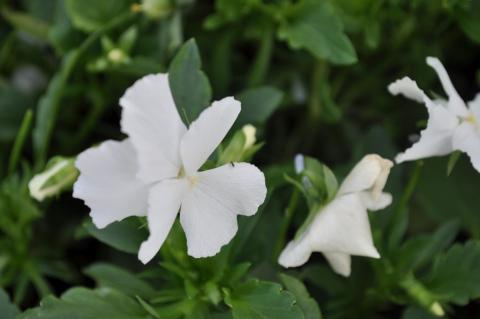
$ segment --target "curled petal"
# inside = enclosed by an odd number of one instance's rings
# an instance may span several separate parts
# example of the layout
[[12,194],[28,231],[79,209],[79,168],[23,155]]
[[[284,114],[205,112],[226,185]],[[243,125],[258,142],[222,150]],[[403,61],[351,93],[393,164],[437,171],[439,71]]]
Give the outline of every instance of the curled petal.
[[201,167],[225,137],[235,121],[241,109],[240,102],[231,97],[227,97],[219,101],[214,102],[210,107],[206,108],[190,126],[187,132],[182,139],[180,149],[182,161],[187,175],[192,175]]
[[419,141],[417,142],[403,153],[398,154],[394,160],[398,163],[434,156],[440,156],[445,155],[453,151],[452,142],[453,133],[459,122],[458,118],[444,107],[438,106],[429,109],[429,117],[426,128],[421,132]]
[[453,148],[464,152],[468,155],[473,166],[480,173],[480,133],[479,129],[472,124],[468,122],[464,122],[456,129],[453,138]]
[[127,90],[124,96],[120,99],[120,103],[123,108],[121,123],[122,131],[129,135],[140,159],[138,177],[147,182],[153,182],[168,178],[177,177],[181,164],[179,150],[180,141],[187,129],[179,117],[172,97],[166,74],[158,74],[143,77]]
[[351,259],[350,255],[341,253],[327,252],[329,253],[324,253],[324,255],[330,265],[335,272],[345,277],[349,277],[351,272]]
[[371,190],[376,196],[383,190],[391,168],[394,164],[389,160],[385,159],[376,154],[370,154],[363,157],[361,161],[355,166],[340,186],[338,193],[340,195],[368,190]]
[[309,259],[313,251],[309,243],[308,239],[302,237],[297,240],[293,240],[287,244],[287,245],[283,250],[280,255],[278,261],[280,265],[286,268],[295,267],[301,266],[306,263]]
[[148,213],[147,217],[150,234],[148,239],[141,245],[138,255],[139,260],[145,264],[151,260],[158,252],[166,238],[175,220],[180,208],[182,199],[188,187],[186,180],[180,179],[167,179],[155,185],[150,191],[148,201]]
[[420,89],[415,81],[408,77],[404,77],[404,78],[397,80],[389,85],[388,89],[391,94],[396,95],[401,94],[408,98],[416,101],[422,103],[427,97],[425,93]]
[[427,57],[426,61],[428,65],[434,69],[438,76],[441,82],[442,86],[444,90],[447,94],[449,98],[448,106],[449,110],[459,116],[465,116],[468,112],[464,102],[456,90],[451,81],[445,68],[438,58],[431,57]]
[[191,187],[182,204],[180,220],[187,237],[188,253],[194,257],[203,257],[212,256],[219,252],[221,247],[229,242],[237,232],[237,214],[248,215],[254,215],[265,199],[266,193],[264,174],[254,166],[246,163],[225,164],[220,167],[202,172],[195,176],[190,178]]
[[96,147],[91,148],[81,153],[76,162],[76,167],[80,170],[80,175],[73,189],[73,197],[84,200],[91,210],[90,214],[96,227],[103,228],[115,221],[119,221],[129,216],[145,216],[147,209],[147,203],[148,185],[136,178],[138,167],[135,151],[129,139],[121,141],[107,141]]

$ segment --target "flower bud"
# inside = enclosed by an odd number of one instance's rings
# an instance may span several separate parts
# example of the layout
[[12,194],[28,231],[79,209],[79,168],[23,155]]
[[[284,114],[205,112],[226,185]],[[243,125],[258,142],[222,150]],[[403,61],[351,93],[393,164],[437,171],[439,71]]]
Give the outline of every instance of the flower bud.
[[142,0],[141,6],[141,10],[149,17],[155,19],[159,19],[163,18],[167,16],[172,12],[173,8],[172,1],[170,0]]
[[63,191],[70,188],[78,177],[78,171],[74,164],[76,158],[69,158],[58,156],[51,159],[43,172],[34,176],[30,181],[28,185],[30,195],[38,201],[43,201],[45,198],[60,194]]

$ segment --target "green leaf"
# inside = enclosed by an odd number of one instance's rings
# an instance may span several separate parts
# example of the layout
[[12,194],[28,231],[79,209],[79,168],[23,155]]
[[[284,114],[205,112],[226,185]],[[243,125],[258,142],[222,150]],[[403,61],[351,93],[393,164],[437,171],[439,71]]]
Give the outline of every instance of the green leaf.
[[104,26],[116,17],[121,15],[129,10],[132,2],[129,0],[103,0],[99,1],[95,0],[65,0],[67,12],[69,15],[75,27],[83,31],[90,32],[94,31]]
[[246,90],[236,96],[236,97],[241,103],[242,109],[234,126],[239,127],[246,124],[260,125],[265,123],[268,119],[279,106],[283,98],[283,92],[273,87],[265,86]]
[[337,64],[351,64],[356,62],[357,58],[354,47],[344,32],[342,22],[328,1],[323,1],[307,0],[299,3],[292,10],[293,14],[282,24],[278,31],[279,38],[288,42],[291,47],[297,49],[303,48],[308,50],[316,57],[320,59],[324,59]]
[[402,319],[438,319],[438,317],[434,315],[429,313],[421,308],[413,306],[411,306],[406,309],[402,315]]
[[438,228],[433,234],[417,236],[410,239],[404,244],[400,250],[395,252],[396,258],[396,267],[401,268],[405,271],[415,270],[431,261],[435,255],[441,252],[449,246],[454,241],[459,229],[459,222],[455,220],[456,221],[451,221]]
[[464,245],[456,244],[444,254],[437,257],[431,272],[425,280],[425,285],[432,293],[436,294],[441,301],[450,302],[460,305],[465,305],[470,300],[480,297],[480,242],[471,240]]
[[282,282],[286,289],[294,295],[298,305],[302,311],[305,319],[321,319],[322,317],[319,306],[315,300],[310,295],[304,284],[299,280],[294,277],[284,274],[280,274],[279,276]]
[[449,176],[453,170],[457,162],[461,155],[461,152],[459,151],[454,151],[449,157],[448,163],[447,166],[447,176]]
[[45,41],[48,40],[48,36],[49,26],[45,22],[25,13],[20,12],[11,10],[5,7],[1,10],[1,14],[5,19],[8,22],[18,30],[23,31],[40,39]]
[[39,307],[29,310],[19,317],[19,319],[41,319],[45,318],[52,319],[95,319],[104,318],[127,319],[144,319],[148,318],[147,314],[137,301],[117,291],[105,288],[94,290],[83,288],[72,288],[62,295],[60,299],[52,296],[43,299]]
[[266,318],[285,319],[298,319],[304,317],[292,294],[283,290],[279,284],[255,280],[251,280],[246,283],[238,287],[226,296],[225,301],[232,309],[233,319],[262,319]]
[[141,243],[147,238],[148,234],[146,228],[141,225],[137,217],[130,217],[121,221],[113,223],[103,229],[96,228],[94,224],[89,221],[84,224],[84,226],[89,234],[104,243],[120,251],[128,253],[137,254]]
[[0,310],[1,318],[4,319],[15,319],[16,317],[19,313],[19,311],[16,305],[12,304],[9,297],[5,291],[1,288],[0,289]]
[[148,283],[140,279],[135,275],[128,271],[111,264],[103,263],[96,263],[84,269],[84,273],[94,279],[99,287],[106,287],[115,289],[131,296],[135,296],[137,295],[143,298],[150,298],[155,292],[152,286]]
[[182,46],[170,64],[169,73],[169,83],[175,103],[179,113],[187,124],[196,119],[202,110],[209,105],[212,93],[209,81],[205,74],[201,70],[201,61],[199,51],[195,40],[191,39]]

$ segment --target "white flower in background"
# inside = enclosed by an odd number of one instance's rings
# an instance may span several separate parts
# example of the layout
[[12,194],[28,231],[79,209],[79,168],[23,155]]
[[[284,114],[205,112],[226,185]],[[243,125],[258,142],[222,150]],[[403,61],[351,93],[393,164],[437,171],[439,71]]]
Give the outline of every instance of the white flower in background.
[[474,99],[466,104],[459,95],[455,89],[444,67],[437,58],[429,57],[426,60],[428,65],[435,70],[448,97],[448,100],[436,99],[431,99],[417,86],[416,82],[407,77],[402,78],[389,85],[388,89],[393,95],[402,94],[406,97],[425,104],[429,115],[427,126],[421,133],[420,140],[403,153],[397,155],[396,160],[397,163],[435,156],[440,156],[445,155],[457,150],[467,153],[475,169],[480,172],[480,93]]
[[379,210],[388,206],[392,200],[391,194],[382,192],[393,163],[375,154],[365,156],[352,170],[342,183],[334,199],[318,211],[311,224],[306,227],[304,232],[300,234],[285,247],[279,258],[280,265],[287,267],[296,267],[305,264],[313,252],[322,252],[335,272],[344,276],[349,276],[351,269],[351,255],[355,255],[376,258],[380,257],[373,243],[367,210]]
[[240,112],[240,103],[231,97],[215,102],[201,113],[188,129],[181,120],[174,103],[166,74],[145,76],[127,90],[119,102],[123,108],[121,128],[130,137],[120,142],[107,140],[98,147],[89,149],[80,154],[76,164],[81,173],[74,187],[74,197],[82,199],[91,209],[91,216],[98,229],[130,216],[147,216],[150,237],[140,246],[139,259],[144,263],[150,261],[161,247],[180,210],[180,221],[186,235],[189,255],[196,257],[212,256],[219,252],[220,248],[231,240],[237,231],[237,214],[252,216],[265,199],[266,189],[264,175],[259,169],[249,163],[231,163],[209,170],[198,172],[201,167],[225,137]]

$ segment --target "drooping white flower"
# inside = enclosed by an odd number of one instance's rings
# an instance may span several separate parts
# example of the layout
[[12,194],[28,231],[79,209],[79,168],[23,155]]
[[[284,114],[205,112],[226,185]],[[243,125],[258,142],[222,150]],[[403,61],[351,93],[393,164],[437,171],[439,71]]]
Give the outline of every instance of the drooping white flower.
[[459,95],[455,89],[444,67],[437,58],[429,57],[426,60],[427,64],[435,70],[448,97],[448,100],[436,99],[431,99],[417,86],[416,82],[409,78],[405,77],[390,84],[388,88],[390,92],[394,95],[402,94],[406,97],[425,104],[429,115],[427,126],[421,133],[420,140],[403,153],[398,154],[396,158],[397,163],[435,156],[442,156],[457,150],[467,153],[470,158],[472,164],[477,171],[480,171],[480,93],[471,101],[466,104]]
[[351,268],[351,255],[355,255],[376,258],[380,257],[373,243],[367,210],[373,211],[383,209],[391,203],[392,199],[391,195],[382,191],[384,187],[393,163],[375,154],[365,156],[352,170],[342,183],[334,199],[318,211],[311,224],[306,227],[304,232],[300,234],[285,247],[279,258],[280,265],[287,267],[298,267],[307,262],[313,252],[321,252],[325,257],[335,272],[344,276],[349,276]]
[[233,163],[204,171],[198,171],[225,137],[240,112],[240,103],[231,97],[215,102],[201,113],[188,129],[181,120],[174,103],[166,74],[144,76],[127,90],[119,102],[123,108],[121,128],[129,137],[121,142],[107,141],[80,154],[76,163],[81,174],[74,187],[74,196],[84,200],[91,210],[90,214],[96,227],[102,228],[115,221],[121,220],[129,216],[147,216],[150,237],[141,245],[138,256],[143,263],[150,261],[161,247],[179,212],[181,224],[187,237],[188,253],[194,257],[205,257],[214,255],[233,238],[237,230],[237,214],[252,216],[265,199],[266,187],[263,173],[253,165],[246,163]]

